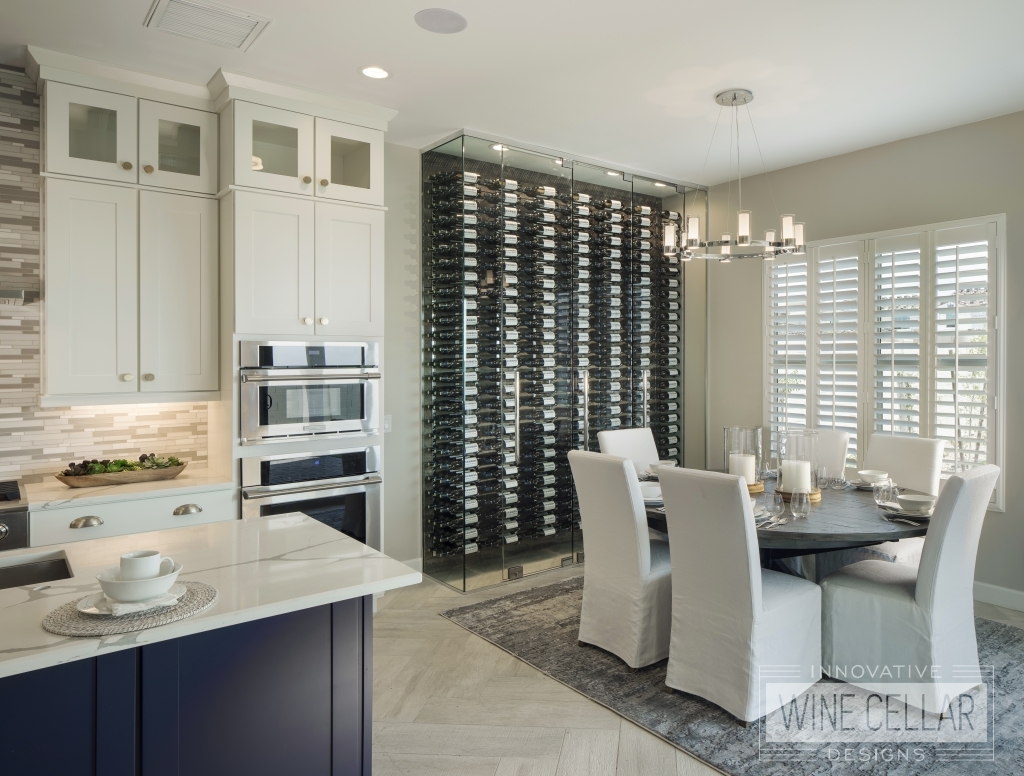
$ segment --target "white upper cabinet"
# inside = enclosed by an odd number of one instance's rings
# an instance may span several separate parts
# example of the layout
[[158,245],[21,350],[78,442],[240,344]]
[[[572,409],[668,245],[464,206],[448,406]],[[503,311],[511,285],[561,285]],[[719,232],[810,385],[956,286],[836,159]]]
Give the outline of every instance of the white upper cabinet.
[[184,195],[142,191],[140,195],[139,228],[139,353],[140,391],[147,392],[213,391],[218,389],[218,221],[218,204],[216,200]]
[[233,150],[234,154],[233,183],[237,185],[291,193],[312,195],[314,190],[314,120],[312,116],[241,101],[233,101]]
[[46,171],[132,183],[137,182],[137,98],[124,95],[49,81],[45,86],[46,154]]
[[139,143],[138,147],[139,183],[156,187],[211,194],[218,192],[218,175],[217,152],[218,147],[217,114],[146,100],[139,100]]
[[238,191],[233,193],[236,312],[235,331],[240,334],[305,335],[314,333],[314,202],[310,200]]
[[316,171],[316,183],[315,192],[318,197],[378,205],[383,205],[383,131],[376,130],[317,117],[315,121]]
[[384,334],[384,211],[321,202],[317,202],[315,213],[315,331],[317,335],[380,336]]
[[45,388],[46,395],[105,394],[135,394],[138,390],[137,190],[130,188],[56,179],[49,179],[46,188],[46,241],[44,318]]

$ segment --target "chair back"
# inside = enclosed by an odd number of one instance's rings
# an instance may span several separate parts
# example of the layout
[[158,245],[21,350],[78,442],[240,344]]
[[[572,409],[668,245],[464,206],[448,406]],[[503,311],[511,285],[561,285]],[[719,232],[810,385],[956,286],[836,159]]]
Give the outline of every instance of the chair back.
[[818,438],[818,465],[826,467],[827,475],[834,477],[845,473],[848,448],[851,434],[848,432],[835,429],[828,429],[818,428],[817,432]]
[[662,470],[659,475],[665,505],[670,545],[672,549],[672,595],[699,596],[703,607],[717,616],[730,617],[736,614],[752,617],[762,609],[761,569],[753,515],[747,486],[741,477],[720,473],[681,468]]
[[650,574],[650,545],[646,515],[635,469],[629,459],[598,453],[574,450],[567,453],[579,503],[582,528],[586,544],[587,575],[601,575],[602,584],[639,592],[643,579]]
[[950,608],[959,602],[972,605],[975,565],[981,530],[992,493],[1000,473],[1000,467],[987,464],[950,477],[943,488],[928,527],[919,567],[915,595],[918,605],[933,614],[938,606]]
[[650,469],[659,459],[656,443],[651,429],[646,427],[600,431],[598,435],[598,441],[602,453],[630,459],[633,463],[635,469],[638,474]]
[[939,491],[942,455],[944,444],[944,440],[915,437],[903,437],[880,434],[874,434],[870,437],[862,468],[888,472],[890,478],[896,482],[898,486],[932,495],[938,495]]

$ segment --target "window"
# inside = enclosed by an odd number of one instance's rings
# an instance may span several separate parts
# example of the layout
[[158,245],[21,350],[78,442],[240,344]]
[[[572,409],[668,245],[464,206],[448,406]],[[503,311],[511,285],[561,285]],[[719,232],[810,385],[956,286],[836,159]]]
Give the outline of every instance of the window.
[[[766,423],[773,433],[787,426],[843,429],[852,435],[846,466],[856,470],[871,433],[944,438],[943,476],[1002,459],[1001,402],[1001,347],[998,339],[999,305],[1005,217],[995,217],[812,243],[806,254],[765,263],[765,313]],[[995,494],[996,505],[1002,509],[1002,480]]]

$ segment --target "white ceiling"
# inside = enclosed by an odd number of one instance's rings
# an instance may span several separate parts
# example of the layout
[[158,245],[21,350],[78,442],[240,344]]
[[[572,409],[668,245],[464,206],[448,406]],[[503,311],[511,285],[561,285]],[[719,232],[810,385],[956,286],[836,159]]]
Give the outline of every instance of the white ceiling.
[[[397,108],[387,140],[419,148],[463,126],[685,180],[714,183],[728,179],[728,124],[724,116],[706,170],[702,167],[719,109],[711,97],[726,87],[746,87],[756,94],[750,108],[769,170],[1024,109],[1024,58],[1018,49],[1024,16],[1022,0],[660,0],[375,0],[220,0],[275,20],[245,54],[141,27],[152,0],[1,0],[0,5],[0,62],[20,64],[26,43],[205,85],[218,67]],[[414,25],[413,13],[435,4],[457,11],[469,20],[468,30],[454,35],[431,34]],[[744,113],[740,115],[744,175],[761,171]],[[386,68],[392,77],[373,81],[359,73],[368,64]]]

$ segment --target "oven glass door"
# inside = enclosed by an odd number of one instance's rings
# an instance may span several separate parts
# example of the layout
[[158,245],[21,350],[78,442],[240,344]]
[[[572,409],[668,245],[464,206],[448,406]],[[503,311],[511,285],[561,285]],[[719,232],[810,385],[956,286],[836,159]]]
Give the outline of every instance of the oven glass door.
[[265,516],[297,512],[301,512],[361,542],[366,543],[367,537],[367,492],[362,491],[316,498],[306,498],[302,500],[275,504],[271,503],[260,505],[259,516]]
[[258,386],[259,424],[272,430],[297,424],[315,424],[365,420],[365,410],[364,383],[358,382],[319,384],[285,384],[269,383]]

